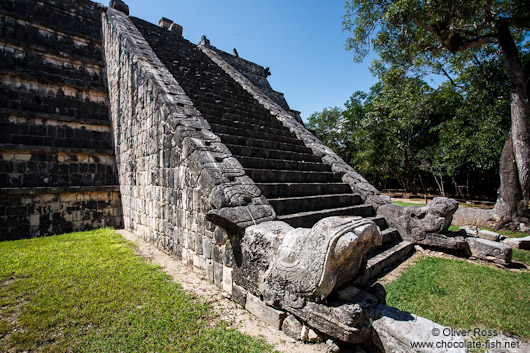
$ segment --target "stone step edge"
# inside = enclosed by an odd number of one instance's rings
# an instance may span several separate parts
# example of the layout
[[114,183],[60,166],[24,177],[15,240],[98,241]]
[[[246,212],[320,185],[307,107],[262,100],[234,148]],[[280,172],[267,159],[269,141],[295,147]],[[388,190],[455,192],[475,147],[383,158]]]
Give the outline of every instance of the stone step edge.
[[[295,138],[290,131],[276,128],[272,127],[268,127],[264,125],[254,124],[247,121],[232,121],[229,119],[224,119],[220,118],[219,121],[212,122],[208,121],[210,125],[215,125],[222,126],[228,128],[235,128],[245,130],[245,127],[236,127],[239,125],[249,125],[264,129],[265,130],[275,130],[269,132],[252,129],[247,128],[246,130],[258,133],[263,132],[263,133],[274,134],[276,131],[280,135],[286,137],[291,137]],[[228,125],[223,122],[233,122],[233,125]]]
[[410,242],[406,241],[401,241],[389,249],[377,255],[372,258],[368,259],[366,268],[362,276],[355,280],[355,284],[364,283],[375,278],[380,274],[387,268],[395,264],[399,260],[404,257],[410,255],[414,250],[414,244]]
[[371,207],[373,207],[369,205],[361,204],[362,205],[357,205],[345,207],[337,208],[331,208],[320,210],[302,212],[291,214],[279,215],[276,217],[280,220],[291,219],[319,214],[325,214],[331,212],[340,211],[344,211],[356,209],[361,209]]
[[[241,137],[241,138],[257,140],[272,141],[287,144],[301,146],[305,147],[302,141],[292,136],[287,136],[278,134],[263,132],[252,130],[247,130],[240,128],[232,127],[228,127],[227,131],[217,133],[220,134],[236,137]],[[214,131],[217,127],[214,126],[217,124],[213,124],[212,128]],[[260,137],[254,137],[258,135]]]
[[3,152],[9,151],[22,152],[33,152],[56,153],[68,153],[95,154],[99,154],[111,156],[114,156],[115,154],[114,150],[102,149],[81,148],[73,147],[65,147],[45,146],[41,146],[18,144],[0,143],[0,151]]
[[[239,155],[235,155],[233,156],[237,156],[238,159],[241,158],[245,159],[261,161],[266,162],[273,162],[284,161],[289,163],[300,164],[315,165],[319,165],[328,167],[331,172],[331,167],[329,167],[329,165],[322,162],[311,162],[301,161],[282,159],[264,158],[260,157],[246,156]],[[265,169],[272,169],[270,168],[262,168]],[[262,169],[260,168],[253,168],[256,169]],[[305,170],[308,171],[310,170]]]
[[10,188],[0,188],[0,195],[24,196],[25,195],[53,194],[74,193],[101,192],[119,192],[120,188],[119,185],[103,185],[101,186],[71,186],[49,187],[32,187]]
[[[242,155],[236,153],[231,150],[231,146],[238,148],[242,148],[255,150],[260,151],[264,150],[271,151],[275,151],[280,155],[284,153],[293,153],[300,154],[308,156],[310,156],[313,158],[317,158],[319,157],[315,155],[310,153],[299,152],[293,151],[289,151],[274,149],[267,149],[256,147],[249,146],[237,145],[226,143],[223,145],[227,146],[234,156],[237,158],[237,156],[249,157],[253,157],[252,156],[248,156]],[[283,160],[296,161],[298,160],[294,160],[282,158],[276,158],[279,160]],[[268,158],[271,159],[277,159],[275,158]],[[318,161],[321,161],[320,157]],[[261,157],[256,157],[259,158]]]
[[28,111],[6,108],[0,108],[0,114],[6,114],[21,117],[28,119],[32,119],[53,120],[63,122],[69,122],[92,125],[103,126],[108,127],[112,125],[110,121],[81,118],[77,118],[69,116],[62,115]]
[[338,193],[340,194],[323,194],[315,195],[299,196],[293,197],[271,198],[267,198],[268,201],[278,201],[296,200],[317,199],[323,198],[344,197],[360,197],[359,195],[351,193],[347,194],[343,193]]
[[246,124],[257,126],[263,126],[267,128],[279,130],[292,134],[289,130],[285,130],[285,126],[281,124],[281,122],[270,119],[265,115],[259,113],[251,114],[247,111],[240,110],[236,113],[224,113],[226,114],[230,114],[230,117],[220,117],[217,115],[215,115],[215,110],[202,107],[201,113],[203,113],[205,117],[213,117],[212,121],[217,124],[231,127],[233,125],[226,125],[216,122],[220,120]]
[[[248,136],[237,135],[221,133],[215,133],[220,137],[226,136],[234,138],[240,138],[248,140],[258,141],[265,144],[270,143],[272,143],[286,145],[285,147],[288,148],[293,145],[296,148],[307,148],[303,143],[301,144],[295,144],[287,142],[275,140],[267,139],[261,139]],[[252,147],[256,148],[263,149],[262,147],[243,145],[239,145],[237,146],[248,147]],[[305,153],[303,152],[298,152],[294,150],[285,150],[287,151],[301,153]],[[294,140],[299,141],[301,141],[294,138],[293,139]],[[284,150],[280,150],[278,151],[282,151]]]
[[330,183],[324,182],[312,182],[308,183],[298,182],[273,182],[269,183],[263,182],[257,182],[256,184],[257,186],[262,185],[287,185],[291,186],[304,185],[344,185],[351,187],[347,184],[339,181],[340,182],[328,182]]
[[[381,231],[381,232],[383,239],[383,244],[390,242],[387,240],[385,242],[385,239],[387,239],[390,237],[397,232],[398,236],[399,234],[399,232],[394,228],[390,228],[390,227]],[[400,238],[401,240],[401,237]]]
[[285,174],[290,174],[294,173],[297,175],[305,174],[308,175],[320,174],[329,175],[330,177],[335,175],[339,175],[338,173],[334,173],[331,171],[300,171],[296,170],[276,169],[265,169],[249,168],[245,168],[245,171],[255,172],[259,173],[260,172],[271,172]]
[[389,228],[388,226],[383,227],[379,226],[379,222],[386,222],[385,218],[380,216],[373,216],[369,217],[365,217],[368,219],[374,222],[375,223],[380,227],[381,231],[385,230]]

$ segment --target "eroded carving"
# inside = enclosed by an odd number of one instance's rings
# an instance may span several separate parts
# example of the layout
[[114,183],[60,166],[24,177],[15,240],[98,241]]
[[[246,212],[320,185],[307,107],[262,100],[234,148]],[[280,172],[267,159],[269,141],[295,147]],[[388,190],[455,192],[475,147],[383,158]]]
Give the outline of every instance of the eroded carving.
[[413,206],[405,207],[393,204],[383,205],[377,209],[377,214],[384,217],[390,226],[396,228],[404,239],[418,244],[453,249],[463,249],[465,245],[464,238],[459,236],[452,237],[445,234],[451,224],[452,218],[458,207],[458,203],[453,199],[442,197],[436,197],[427,206]]
[[329,217],[320,221],[311,229],[298,228],[290,231],[285,235],[276,253],[275,258],[264,281],[263,298],[270,304],[283,303],[293,307],[299,307],[304,304],[305,300],[320,301],[326,298],[334,289],[354,279],[363,269],[365,265],[365,254],[372,246],[381,245],[382,238],[377,226],[372,221],[359,217]]
[[362,273],[366,266],[365,254],[371,247],[381,245],[382,239],[379,229],[372,221],[359,217],[329,217],[320,221],[311,229],[293,228],[283,222],[268,222],[247,228],[237,247],[241,249],[241,259],[238,266],[234,269],[234,279],[237,284],[245,287],[256,296],[260,296],[268,305],[288,311],[320,331],[349,342],[361,342],[369,338],[370,330],[370,306],[378,304],[378,300],[357,288],[351,287],[347,290],[340,290]]

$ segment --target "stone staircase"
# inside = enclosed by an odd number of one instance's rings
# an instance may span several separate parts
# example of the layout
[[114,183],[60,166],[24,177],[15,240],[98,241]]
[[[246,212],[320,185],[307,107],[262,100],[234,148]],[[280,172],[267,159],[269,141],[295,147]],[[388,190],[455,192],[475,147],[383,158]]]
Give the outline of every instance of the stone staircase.
[[369,250],[367,254],[367,266],[365,271],[361,277],[357,278],[356,284],[370,284],[390,271],[399,265],[413,253],[414,249],[414,245],[410,242],[402,240],[398,231],[394,228],[389,227],[384,218],[380,217],[369,217],[380,227],[382,235],[382,245]]
[[133,18],[134,23],[149,43],[157,55],[173,75],[218,136],[245,169],[247,175],[256,183],[275,210],[279,219],[295,227],[310,227],[320,219],[331,216],[348,215],[371,216],[374,210],[369,206],[363,205],[360,197],[351,193],[351,188],[341,181],[341,176],[332,173],[330,168],[263,107],[256,102],[245,90],[225,73],[193,44],[161,27]]
[[368,256],[368,268],[361,281],[368,282],[412,252],[413,246],[407,242],[402,242],[397,230],[389,228],[384,219],[376,217],[372,206],[364,204],[360,196],[353,193],[349,185],[341,181],[341,175],[332,172],[330,166],[326,164],[287,129],[280,121],[261,105],[246,91],[213,62],[195,45],[176,34],[169,32],[166,28],[157,26],[136,18],[131,19],[157,55],[176,79],[197,108],[210,125],[213,131],[229,149],[245,169],[247,175],[253,180],[276,211],[278,220],[283,221],[294,227],[310,228],[321,219],[332,216],[361,216],[374,220],[382,229],[384,241],[382,246],[371,250]]

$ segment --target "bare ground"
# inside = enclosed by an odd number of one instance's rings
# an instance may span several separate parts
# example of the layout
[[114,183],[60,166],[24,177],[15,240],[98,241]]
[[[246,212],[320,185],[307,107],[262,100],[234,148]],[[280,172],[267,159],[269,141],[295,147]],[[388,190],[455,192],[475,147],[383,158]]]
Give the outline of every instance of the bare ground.
[[287,353],[328,353],[328,347],[325,343],[313,344],[306,344],[296,341],[258,319],[240,306],[228,298],[226,294],[200,274],[180,261],[158,248],[153,244],[126,230],[116,231],[127,240],[137,245],[136,252],[151,262],[161,266],[164,271],[180,284],[183,289],[192,292],[197,296],[207,300],[222,320],[228,323],[230,327],[248,335],[262,339],[273,346],[275,350]]

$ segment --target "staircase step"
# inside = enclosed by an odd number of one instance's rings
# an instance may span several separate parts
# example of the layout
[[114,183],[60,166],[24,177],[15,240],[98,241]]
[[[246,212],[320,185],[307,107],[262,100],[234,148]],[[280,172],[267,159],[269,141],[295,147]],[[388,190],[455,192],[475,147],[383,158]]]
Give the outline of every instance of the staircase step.
[[397,242],[401,241],[402,239],[397,229],[393,228],[387,228],[381,232],[383,240],[382,242],[383,246],[390,243]]
[[384,217],[375,216],[371,217],[366,217],[375,223],[382,230],[384,230],[388,228],[388,225]]
[[301,144],[286,143],[277,139],[259,139],[251,137],[237,136],[218,133],[214,131],[221,139],[223,143],[248,147],[254,147],[262,149],[270,149],[302,153],[311,153],[310,149]]
[[317,211],[303,212],[292,214],[278,216],[278,219],[287,223],[293,227],[298,227],[311,228],[315,223],[324,218],[335,216],[357,216],[366,217],[373,214],[373,207],[366,205],[357,205],[348,207],[330,209]]
[[302,162],[287,160],[276,159],[258,158],[254,157],[238,156],[237,158],[244,168],[263,169],[289,170],[306,171],[323,171],[330,172],[331,170],[330,166],[323,163],[313,162]]
[[382,236],[382,244],[383,245],[371,248],[366,254],[367,258],[372,258],[382,253],[396,245],[398,243],[402,241],[402,239],[399,233],[396,229],[392,228],[387,228],[381,232]]
[[275,210],[277,215],[288,214],[305,211],[303,212],[333,208],[353,206],[359,204],[362,200],[359,195],[349,194],[336,194],[334,195],[323,195],[287,198],[269,198],[268,200]]
[[352,191],[350,185],[343,183],[256,183],[262,192],[263,195],[269,198],[286,197],[292,196],[296,197],[327,194],[334,194],[351,193]]
[[210,125],[215,133],[221,135],[228,135],[241,138],[246,140],[250,139],[271,141],[295,145],[300,146],[305,146],[302,141],[295,138],[291,136],[287,136],[276,134],[267,133],[262,131],[257,131],[244,129],[228,126],[210,123]]
[[387,269],[395,266],[400,259],[409,256],[413,252],[414,248],[413,242],[402,241],[383,252],[369,259],[368,258],[366,270],[363,275],[354,282],[359,283],[365,283],[376,278],[381,276],[384,272]]
[[335,174],[331,172],[298,171],[286,170],[276,170],[256,169],[246,168],[245,170],[246,174],[256,182],[297,182],[301,183],[306,182],[336,182],[341,181],[341,177],[339,174]]
[[223,97],[215,97],[211,100],[204,99],[204,91],[201,95],[188,90],[187,94],[198,99],[202,99],[195,105],[207,120],[215,124],[237,127],[243,124],[249,124],[275,130],[287,131],[283,124],[273,116],[261,113],[255,110],[245,109],[241,108],[237,109],[231,109],[226,107],[231,103],[224,102]]
[[289,137],[293,137],[292,133],[286,128],[282,126],[274,127],[270,127],[254,122],[247,118],[242,118],[237,116],[233,116],[228,114],[224,114],[224,116],[220,117],[211,115],[206,117],[213,129],[213,125],[222,126],[229,129],[234,128],[242,129],[247,131],[251,131],[261,133],[265,133],[284,136]]
[[274,149],[268,149],[237,145],[228,143],[225,144],[236,158],[239,156],[243,156],[272,159],[300,161],[311,162],[322,162],[321,158],[313,154],[308,153],[304,153]]

